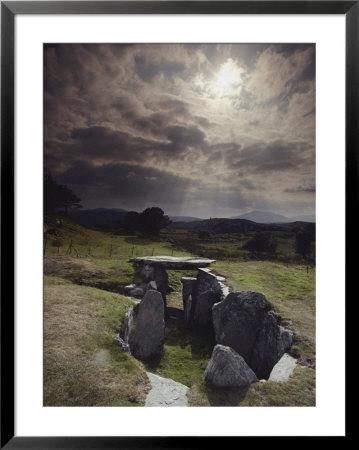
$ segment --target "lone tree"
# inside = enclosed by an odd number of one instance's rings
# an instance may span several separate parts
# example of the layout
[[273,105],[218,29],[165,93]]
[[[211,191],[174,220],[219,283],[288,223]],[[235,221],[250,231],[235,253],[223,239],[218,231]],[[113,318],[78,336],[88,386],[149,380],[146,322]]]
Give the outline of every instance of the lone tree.
[[57,208],[63,208],[67,214],[68,209],[77,208],[81,208],[80,199],[66,186],[58,184],[52,177],[49,173],[44,175],[44,209],[45,213],[49,214],[53,214]]
[[146,235],[158,235],[161,229],[165,227],[171,223],[170,219],[166,216],[161,208],[157,207],[152,207],[144,210],[139,216],[139,221],[138,225],[139,231]]

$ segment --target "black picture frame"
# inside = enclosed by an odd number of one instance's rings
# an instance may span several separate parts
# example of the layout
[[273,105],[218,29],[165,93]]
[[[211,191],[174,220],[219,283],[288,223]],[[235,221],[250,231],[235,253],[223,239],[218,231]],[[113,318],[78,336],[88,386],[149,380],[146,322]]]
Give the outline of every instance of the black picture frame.
[[1,314],[1,438],[0,447],[8,449],[74,449],[155,448],[196,448],[216,444],[218,439],[224,440],[228,438],[184,437],[37,437],[14,436],[14,421],[15,417],[14,398],[14,225],[14,33],[15,16],[19,14],[336,14],[345,15],[346,21],[346,211],[346,297],[353,284],[355,267],[351,267],[350,261],[358,240],[355,234],[355,222],[349,220],[349,212],[358,206],[358,198],[359,104],[359,1],[164,1],[9,1],[2,1],[1,6],[1,201]]

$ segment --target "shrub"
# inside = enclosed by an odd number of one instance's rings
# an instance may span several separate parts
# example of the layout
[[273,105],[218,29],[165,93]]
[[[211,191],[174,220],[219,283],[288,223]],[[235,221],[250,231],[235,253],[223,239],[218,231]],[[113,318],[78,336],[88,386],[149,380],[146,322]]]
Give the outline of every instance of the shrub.
[[252,252],[267,252],[274,253],[277,246],[277,242],[270,234],[260,231],[255,233],[253,237],[243,246],[243,248]]

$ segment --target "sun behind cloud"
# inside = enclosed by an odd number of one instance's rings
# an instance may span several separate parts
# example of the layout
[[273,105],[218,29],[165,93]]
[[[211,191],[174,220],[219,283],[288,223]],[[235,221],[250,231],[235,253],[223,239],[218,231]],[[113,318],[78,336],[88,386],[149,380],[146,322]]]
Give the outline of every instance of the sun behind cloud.
[[226,96],[239,95],[241,88],[241,74],[243,70],[234,62],[232,58],[228,58],[226,62],[221,65],[218,74],[213,81],[212,88],[213,92],[219,96]]

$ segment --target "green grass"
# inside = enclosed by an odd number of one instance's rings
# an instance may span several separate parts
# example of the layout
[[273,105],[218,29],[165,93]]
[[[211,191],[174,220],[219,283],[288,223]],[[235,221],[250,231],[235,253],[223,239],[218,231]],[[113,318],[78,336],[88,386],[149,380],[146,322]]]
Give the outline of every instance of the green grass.
[[315,268],[308,268],[302,265],[290,265],[265,261],[239,262],[221,262],[215,264],[215,269],[226,277],[229,284],[236,290],[250,290],[264,293],[277,313],[281,316],[283,324],[291,329],[295,334],[295,348],[300,355],[301,361],[313,366],[315,358]]
[[[157,255],[191,256],[189,252],[176,249],[169,242],[139,236],[131,236],[115,235],[85,228],[67,219],[63,219],[63,225],[56,228],[57,236],[46,234],[44,240],[45,256],[70,257],[90,262],[97,266],[99,273],[91,275],[91,283],[128,284],[134,281],[141,285],[144,281],[134,269],[133,265],[129,262],[130,258],[140,256]],[[64,276],[75,282],[89,281],[83,279],[83,270],[74,270]],[[51,244],[61,240],[61,247],[56,247]]]
[[88,287],[74,285],[65,280],[62,284],[58,278],[45,277],[44,292],[44,406],[138,406],[144,404],[145,394],[149,388],[142,364],[121,351],[112,343],[125,311],[132,302],[128,299],[119,295]]
[[181,323],[178,329],[171,330],[166,338],[163,356],[158,360],[148,364],[147,365],[148,370],[161,376],[166,378],[170,378],[187,386],[191,386],[200,380],[211,356],[212,351],[215,344],[212,337],[208,339],[198,334],[190,331]]
[[[249,255],[240,249],[246,236],[221,235],[216,242],[189,241],[189,232],[164,232],[158,238],[150,239],[137,236],[112,235],[93,230],[89,230],[65,220],[63,226],[57,229],[59,236],[47,236],[45,269],[52,275],[45,277],[44,401],[46,405],[83,406],[132,406],[143,405],[149,385],[143,370],[147,370],[190,386],[189,399],[192,406],[311,406],[315,404],[315,311],[315,268],[300,264],[292,264],[275,261],[248,260]],[[185,256],[194,255],[198,249],[223,255],[212,267],[214,271],[226,277],[227,283],[235,290],[250,290],[263,292],[282,319],[282,324],[294,332],[296,338],[291,352],[306,369],[299,367],[287,383],[255,383],[246,392],[235,390],[214,390],[205,385],[202,379],[203,373],[210,358],[214,342],[188,330],[181,324],[176,328],[167,329],[163,355],[160,359],[145,365],[122,352],[113,342],[125,312],[132,301],[120,295],[80,284],[99,284],[109,290],[116,290],[118,285],[132,283],[145,285],[145,281],[129,261],[130,257],[150,255],[166,255]],[[168,306],[181,309],[181,276],[194,276],[195,272],[168,271],[170,287],[174,290],[167,298]],[[293,247],[284,235],[279,244],[280,251],[290,253]],[[61,239],[62,245],[59,250],[51,245],[51,239]],[[71,240],[76,252],[67,253]],[[239,248],[241,257],[234,257]]]

